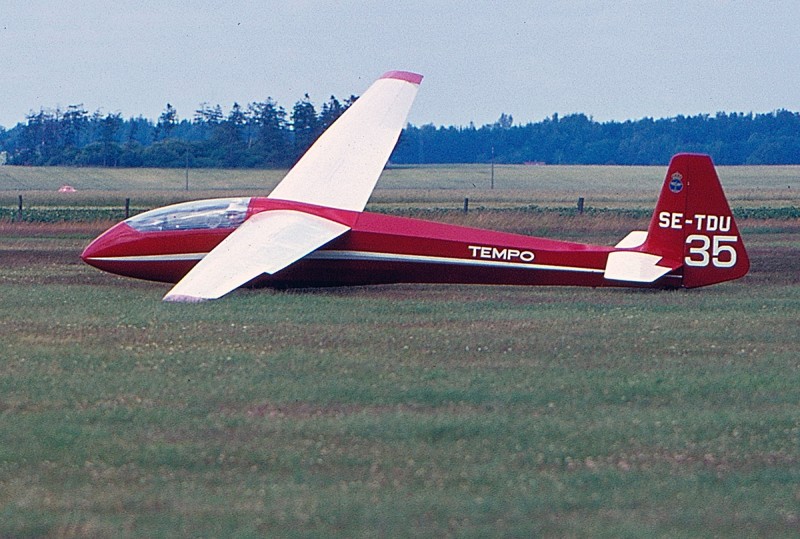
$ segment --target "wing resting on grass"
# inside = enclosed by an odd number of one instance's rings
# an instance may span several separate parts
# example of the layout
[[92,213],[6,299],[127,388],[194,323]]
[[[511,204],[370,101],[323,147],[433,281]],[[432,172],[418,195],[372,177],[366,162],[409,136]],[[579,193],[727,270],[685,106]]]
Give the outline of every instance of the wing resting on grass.
[[164,297],[164,301],[199,301],[219,298],[263,274],[273,274],[288,266],[349,230],[348,226],[315,215],[293,210],[273,210],[254,215],[233,232],[198,263]]

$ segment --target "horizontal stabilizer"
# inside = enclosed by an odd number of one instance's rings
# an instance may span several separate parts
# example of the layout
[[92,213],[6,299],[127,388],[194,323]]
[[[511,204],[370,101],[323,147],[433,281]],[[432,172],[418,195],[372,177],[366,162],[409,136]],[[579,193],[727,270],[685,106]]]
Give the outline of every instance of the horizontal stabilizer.
[[167,301],[200,301],[206,299],[216,299],[245,284],[263,274],[273,274],[288,266],[348,231],[350,227],[312,214],[291,210],[273,210],[257,214],[246,221],[194,266],[173,288],[163,299]]
[[612,280],[641,283],[651,283],[673,270],[681,266],[679,262],[671,262],[660,257],[662,256],[634,251],[616,251],[609,254],[604,274],[604,278]]
[[621,249],[631,249],[636,248],[644,244],[647,238],[647,231],[632,231],[624,238],[620,242],[615,245],[616,248]]

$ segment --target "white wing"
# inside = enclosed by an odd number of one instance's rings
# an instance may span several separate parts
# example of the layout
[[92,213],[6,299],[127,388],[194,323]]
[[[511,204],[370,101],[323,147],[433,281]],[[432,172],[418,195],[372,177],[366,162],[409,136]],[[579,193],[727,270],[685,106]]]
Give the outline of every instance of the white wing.
[[246,221],[194,266],[164,297],[164,301],[198,301],[218,298],[265,273],[272,275],[349,230],[348,226],[314,215],[292,210],[273,210],[257,214]]
[[[383,75],[332,125],[327,129],[268,197],[354,211],[362,211],[399,137],[422,77],[409,72],[393,71]],[[349,230],[348,226],[317,216],[294,210],[273,210],[255,214],[206,255],[163,299],[167,301],[196,301],[218,298],[261,275],[276,273]]]
[[379,79],[325,131],[272,192],[268,198],[289,200],[354,211],[363,210],[393,149],[405,124],[407,116],[423,76],[401,71],[393,71],[385,74]]

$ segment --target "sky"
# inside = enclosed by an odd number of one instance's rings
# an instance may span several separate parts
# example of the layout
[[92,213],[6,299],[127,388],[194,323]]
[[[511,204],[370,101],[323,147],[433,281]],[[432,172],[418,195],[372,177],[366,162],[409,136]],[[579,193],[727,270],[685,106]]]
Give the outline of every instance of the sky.
[[800,3],[795,0],[643,0],[479,1],[414,0],[388,1],[325,0],[259,1],[88,0],[82,1],[2,0],[0,22],[0,125],[10,129],[30,112],[82,103],[86,110],[156,119],[169,102],[182,118],[191,119],[201,103],[220,104],[226,113],[235,101],[243,105],[271,97],[288,112],[307,92],[317,108],[333,94],[340,99],[360,94],[382,73],[400,68],[426,76],[408,120],[415,125],[482,125],[495,122],[502,113],[512,115],[516,124],[532,123],[557,114],[583,113],[599,121],[656,118],[719,112],[769,112],[779,109],[800,110]]

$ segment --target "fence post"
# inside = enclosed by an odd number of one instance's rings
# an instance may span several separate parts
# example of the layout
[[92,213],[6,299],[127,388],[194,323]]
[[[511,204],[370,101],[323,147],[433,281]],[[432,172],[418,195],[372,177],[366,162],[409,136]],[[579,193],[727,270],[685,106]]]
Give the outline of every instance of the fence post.
[[18,199],[18,205],[17,220],[21,222],[22,221],[23,203],[23,196],[19,194]]
[[467,213],[468,211],[468,207],[469,199],[466,197],[465,196],[463,209],[464,213]]
[[130,203],[130,198],[126,198],[125,201],[125,219],[128,219],[129,217]]
[[583,213],[584,207],[584,197],[579,197],[578,200],[577,205],[578,213],[581,214]]

